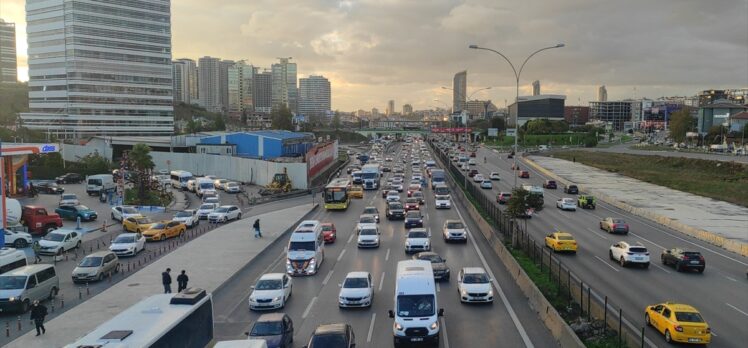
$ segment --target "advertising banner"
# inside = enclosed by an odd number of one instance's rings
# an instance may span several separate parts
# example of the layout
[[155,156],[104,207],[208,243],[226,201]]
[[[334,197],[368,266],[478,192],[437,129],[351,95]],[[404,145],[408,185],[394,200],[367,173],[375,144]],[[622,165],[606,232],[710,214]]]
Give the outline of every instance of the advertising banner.
[[431,130],[432,133],[468,133],[472,132],[472,128],[456,127],[458,128],[438,127],[432,127]]
[[305,156],[308,170],[308,178],[311,179],[328,168],[329,165],[337,158],[338,152],[338,146],[337,142],[330,142],[316,145],[309,150]]

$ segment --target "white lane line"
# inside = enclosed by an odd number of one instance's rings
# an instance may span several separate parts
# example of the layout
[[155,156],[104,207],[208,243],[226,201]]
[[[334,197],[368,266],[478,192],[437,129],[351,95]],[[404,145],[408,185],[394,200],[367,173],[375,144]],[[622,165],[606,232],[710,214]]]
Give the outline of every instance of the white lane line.
[[349,238],[347,242],[348,244],[351,243],[352,240],[355,234],[352,233]]
[[425,215],[426,220],[430,220],[429,219],[428,211]]
[[346,249],[343,249],[339,255],[337,259],[338,262],[341,261],[341,260],[344,255],[346,251]]
[[612,266],[607,262],[601,258],[595,255],[594,257],[601,261],[604,264],[612,269],[617,272],[619,272],[620,271],[616,268]]
[[667,273],[671,273],[670,271],[661,266],[656,264],[657,263],[651,262],[650,261],[650,265],[654,266],[662,270]]
[[388,248],[386,252],[385,259],[385,261],[388,261],[390,254],[390,249]]
[[324,279],[322,283],[323,286],[327,284],[331,277],[334,271],[335,270],[330,270],[327,275]]
[[444,348],[449,348],[449,341],[447,332],[445,319],[442,317],[440,318],[441,326],[441,330],[443,333]]
[[312,299],[306,308],[302,315],[302,318],[305,319],[308,315],[311,310],[312,306],[313,306],[317,299],[316,295],[315,297],[312,298]]
[[381,274],[378,290],[378,292],[381,292],[383,287],[383,283],[385,278],[385,272],[382,272],[382,276]]
[[372,338],[373,331],[376,317],[376,313],[372,313],[372,317],[367,337],[367,343],[370,343]]
[[440,292],[440,283],[437,282],[436,284],[436,288],[437,292]]
[[[469,229],[466,229],[468,235],[473,242],[469,243],[473,246],[477,253],[481,262],[491,279],[493,279],[493,284],[497,291],[501,299],[503,304],[511,318],[515,327],[522,338],[526,348],[534,348],[534,344],[533,344],[516,314],[497,280],[482,253],[478,247],[475,239]],[[459,207],[456,207],[456,211],[461,220],[465,223],[465,220],[461,214]],[[447,347],[447,340],[446,329],[445,332],[445,347]]]
[[645,238],[640,235],[636,234],[632,232],[629,232],[629,234],[630,234],[641,239],[646,241],[658,247],[663,249],[667,249],[667,248],[649,240]]
[[597,236],[606,240],[608,240],[608,238],[601,234],[597,232],[590,228],[587,228],[588,231],[592,232],[593,235]]
[[737,282],[737,279],[730,277],[725,275],[724,277],[734,282]]
[[747,313],[732,305],[728,303],[724,303],[728,306],[732,308],[737,311],[746,316],[748,316],[748,313]]

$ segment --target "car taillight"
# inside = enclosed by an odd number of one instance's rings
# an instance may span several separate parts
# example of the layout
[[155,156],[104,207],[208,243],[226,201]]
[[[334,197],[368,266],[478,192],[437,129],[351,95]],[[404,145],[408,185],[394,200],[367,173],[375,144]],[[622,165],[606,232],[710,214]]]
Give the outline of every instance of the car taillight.
[[683,328],[681,326],[677,325],[675,326],[674,327],[675,331],[679,332],[683,332]]
[[711,330],[708,326],[705,330],[706,335],[707,334],[710,334],[711,332]]
[[700,255],[699,258],[700,261],[704,261],[704,257]]

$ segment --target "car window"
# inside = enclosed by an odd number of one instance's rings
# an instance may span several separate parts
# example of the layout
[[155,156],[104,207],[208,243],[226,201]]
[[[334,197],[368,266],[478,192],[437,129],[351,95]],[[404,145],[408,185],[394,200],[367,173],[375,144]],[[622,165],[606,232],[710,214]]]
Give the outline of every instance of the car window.
[[664,309],[662,313],[662,315],[666,318],[670,318],[671,311],[669,310],[671,309],[665,308]]
[[703,320],[699,313],[693,312],[675,312],[675,316],[677,321],[682,322],[691,322],[698,323],[703,322]]

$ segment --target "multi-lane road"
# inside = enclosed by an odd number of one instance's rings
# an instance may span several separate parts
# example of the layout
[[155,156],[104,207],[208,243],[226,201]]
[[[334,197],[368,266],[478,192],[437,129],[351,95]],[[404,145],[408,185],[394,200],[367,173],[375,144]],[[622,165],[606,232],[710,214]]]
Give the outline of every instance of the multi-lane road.
[[[318,275],[293,278],[293,295],[282,311],[290,315],[295,325],[295,346],[303,346],[317,326],[324,323],[347,322],[353,326],[358,347],[392,347],[392,319],[388,317],[388,310],[393,308],[396,263],[411,257],[404,252],[405,229],[402,221],[388,221],[385,216],[385,204],[380,191],[365,191],[364,199],[355,199],[346,211],[318,211],[311,219],[334,222],[337,228],[337,242],[326,245],[325,260]],[[437,283],[438,306],[446,310],[441,322],[442,327],[440,347],[551,347],[557,345],[498,259],[485,245],[485,241],[472,221],[464,220],[466,216],[457,203],[451,210],[435,210],[430,190],[426,189],[426,203],[422,208],[425,227],[431,230],[433,250],[445,258],[454,275],[450,280]],[[251,285],[265,272],[285,272],[285,238],[272,245],[262,255],[215,293],[216,335],[218,339],[231,339],[242,335],[262,313],[249,311],[247,302]],[[490,271],[494,280],[495,303],[487,305],[466,305],[459,302],[455,275],[465,266],[480,266]],[[339,284],[350,271],[367,271],[372,273],[375,293],[372,307],[359,309],[339,309],[337,304]],[[381,246],[376,249],[357,249],[354,231],[358,218],[365,206],[376,206],[380,212]],[[444,219],[463,219],[471,231],[468,244],[444,244],[440,234]],[[398,145],[395,150],[395,161],[401,161],[403,156]],[[410,165],[406,164],[406,178],[410,178]]]
[[[596,210],[561,211],[555,207],[555,200],[564,197],[576,197],[564,194],[560,185],[558,190],[545,190],[545,205],[543,210],[527,221],[528,230],[538,243],[542,243],[544,236],[556,230],[571,232],[580,246],[577,255],[562,255],[558,257],[596,291],[607,296],[614,306],[623,308],[624,316],[639,327],[644,325],[644,309],[647,305],[667,301],[681,302],[695,306],[702,314],[712,329],[714,347],[744,347],[748,339],[746,324],[748,320],[748,282],[746,278],[748,258],[731,253],[673,230],[599,202]],[[497,192],[512,190],[515,175],[511,169],[512,160],[508,159],[506,153],[501,154],[487,148],[480,148],[477,153],[477,169],[485,176],[494,171],[500,173],[502,180],[495,183],[492,190],[484,190],[485,194],[495,199]],[[660,263],[660,253],[664,248],[680,247],[701,252],[706,260],[706,270],[703,274],[693,273],[680,273]],[[649,251],[652,262],[648,269],[632,267],[623,268],[607,257],[611,245],[621,240],[645,245]],[[599,229],[599,221],[608,216],[624,218],[630,226],[630,233],[626,236],[609,234]],[[547,178],[521,162],[521,169],[530,171],[530,179],[518,179],[517,185],[529,183],[540,186]],[[649,327],[646,331],[647,338],[657,345],[664,345],[664,339]]]

